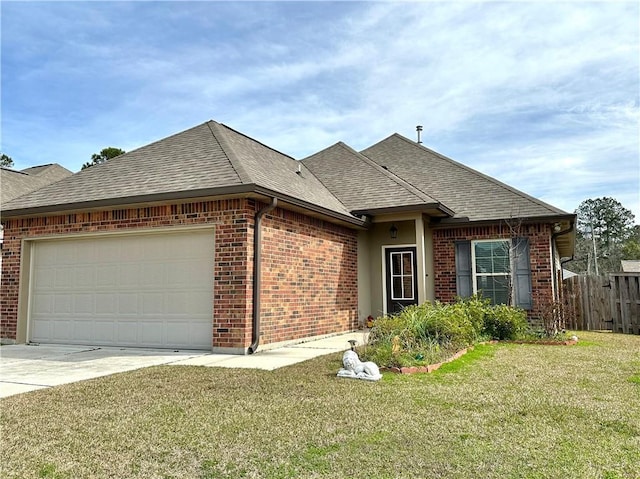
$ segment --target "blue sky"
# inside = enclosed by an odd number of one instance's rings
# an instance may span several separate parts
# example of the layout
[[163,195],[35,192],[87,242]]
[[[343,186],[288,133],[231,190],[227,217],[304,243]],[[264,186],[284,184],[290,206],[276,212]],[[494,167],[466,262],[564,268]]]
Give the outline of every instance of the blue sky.
[[295,158],[303,158],[340,140],[360,150],[396,132],[414,139],[416,124],[424,125],[423,142],[428,147],[565,210],[573,211],[583,199],[611,196],[633,211],[640,223],[640,7],[638,2],[367,2],[92,2],[28,2],[5,0],[1,2],[1,149],[14,159],[16,170],[54,161],[75,172],[95,153],[108,145],[131,150],[213,118]]

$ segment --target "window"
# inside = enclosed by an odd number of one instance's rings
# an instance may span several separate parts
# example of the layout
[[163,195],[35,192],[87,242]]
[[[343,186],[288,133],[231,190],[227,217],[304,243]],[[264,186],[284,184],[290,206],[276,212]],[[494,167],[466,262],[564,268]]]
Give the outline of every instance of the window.
[[474,288],[474,293],[479,293],[484,297],[490,299],[492,304],[510,304],[511,288],[510,245],[509,241],[503,240],[496,241],[474,241],[472,251],[472,264],[474,280],[473,284]]
[[462,298],[470,297],[475,293],[480,293],[491,300],[495,304],[512,304],[529,311],[533,308],[529,240],[525,236],[508,240],[500,239],[468,241],[470,240],[455,241],[456,291],[458,296]]
[[403,252],[390,252],[390,276],[392,288],[391,289],[391,300],[414,300],[414,277],[413,270],[414,260],[412,251],[407,251]]

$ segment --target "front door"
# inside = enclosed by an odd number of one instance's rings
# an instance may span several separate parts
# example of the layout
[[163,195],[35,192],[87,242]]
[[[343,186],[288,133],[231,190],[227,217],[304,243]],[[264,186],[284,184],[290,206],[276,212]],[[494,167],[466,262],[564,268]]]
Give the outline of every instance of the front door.
[[417,268],[416,247],[396,247],[385,249],[386,289],[386,314],[393,314],[401,311],[404,307],[418,303],[417,284]]

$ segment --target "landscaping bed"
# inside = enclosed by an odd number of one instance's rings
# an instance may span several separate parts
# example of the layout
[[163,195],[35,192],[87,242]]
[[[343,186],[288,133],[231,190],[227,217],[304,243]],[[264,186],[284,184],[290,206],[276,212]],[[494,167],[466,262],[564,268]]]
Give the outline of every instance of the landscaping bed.
[[457,357],[468,348],[491,340],[512,341],[541,344],[572,344],[573,340],[567,333],[556,330],[534,330],[530,328],[523,310],[503,305],[491,306],[488,301],[475,296],[453,304],[427,303],[407,307],[397,314],[379,318],[374,321],[367,344],[357,349],[363,361],[371,361],[379,365],[383,370],[394,371],[428,372],[437,369],[439,365]]

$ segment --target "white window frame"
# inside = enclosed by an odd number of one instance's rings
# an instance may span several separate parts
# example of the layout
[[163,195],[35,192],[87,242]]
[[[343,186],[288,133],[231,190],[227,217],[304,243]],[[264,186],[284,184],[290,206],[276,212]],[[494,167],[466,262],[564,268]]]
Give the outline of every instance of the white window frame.
[[[416,276],[416,272],[414,270],[414,262],[415,260],[413,251],[402,251],[398,252],[390,252],[390,265],[391,269],[390,274],[391,283],[390,287],[391,297],[392,300],[405,301],[411,301],[415,300],[415,296],[414,291],[415,291],[414,276]],[[412,271],[410,275],[411,281],[410,294],[412,295],[409,297],[405,296],[405,288],[404,281],[401,281],[403,297],[394,297],[393,279],[396,277],[403,279],[406,275],[401,271],[399,275],[394,275],[392,270],[393,264],[393,259],[392,259],[394,255],[401,255],[401,268],[404,263],[402,261],[402,255],[407,255],[405,254],[409,254],[411,258],[411,267]]]
[[477,272],[476,260],[475,245],[479,243],[496,243],[501,242],[505,244],[505,247],[508,253],[509,261],[509,270],[506,274],[508,283],[510,290],[509,295],[512,299],[514,294],[513,287],[513,279],[512,279],[514,267],[513,262],[513,257],[511,245],[509,239],[502,239],[498,238],[496,239],[474,240],[471,241],[471,256],[473,294],[478,294],[477,279],[479,277],[495,277],[497,276],[504,277],[506,273],[485,273]]

